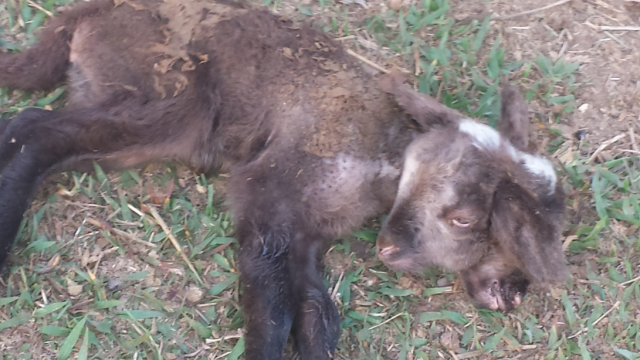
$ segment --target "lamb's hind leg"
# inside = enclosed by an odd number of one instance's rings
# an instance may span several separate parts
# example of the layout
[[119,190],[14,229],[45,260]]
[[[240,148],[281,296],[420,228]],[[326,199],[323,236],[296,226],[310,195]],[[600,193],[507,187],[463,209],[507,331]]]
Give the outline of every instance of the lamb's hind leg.
[[113,3],[109,0],[98,0],[87,3],[77,4],[74,8],[55,17],[42,29],[37,44],[19,53],[11,54],[0,52],[0,87],[13,87],[28,90],[47,90],[63,80],[69,64],[70,49],[69,45],[76,27],[82,18],[93,16],[113,8]]
[[24,212],[28,207],[32,195],[40,182],[51,170],[64,161],[89,154],[105,156],[128,148],[151,143],[150,139],[146,139],[145,128],[134,120],[126,117],[117,119],[99,109],[86,109],[75,111],[48,111],[37,109],[27,109],[11,121],[0,139],[0,266],[4,263],[11,248]]

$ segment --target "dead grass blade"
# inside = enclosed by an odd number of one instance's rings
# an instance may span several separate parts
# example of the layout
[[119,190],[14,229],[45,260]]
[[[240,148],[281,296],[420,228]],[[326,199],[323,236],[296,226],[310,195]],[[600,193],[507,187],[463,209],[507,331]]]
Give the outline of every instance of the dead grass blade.
[[178,252],[181,256],[195,276],[200,284],[204,284],[198,273],[193,265],[184,252],[181,246],[175,238],[169,228],[165,222],[160,216],[155,208],[149,205],[149,211],[156,221],[160,226],[169,238],[174,247]]

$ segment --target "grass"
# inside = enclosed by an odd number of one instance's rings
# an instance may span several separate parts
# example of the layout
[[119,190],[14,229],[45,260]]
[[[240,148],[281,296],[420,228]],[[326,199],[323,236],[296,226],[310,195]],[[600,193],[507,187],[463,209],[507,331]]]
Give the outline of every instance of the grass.
[[[550,138],[546,150],[555,156],[568,197],[565,242],[573,273],[565,287],[533,290],[519,309],[507,315],[473,308],[454,283],[456,275],[433,268],[418,276],[389,271],[376,259],[371,249],[376,237],[376,228],[365,228],[344,239],[338,239],[327,257],[326,283],[342,315],[342,334],[337,353],[337,359],[535,358],[540,359],[640,359],[640,284],[638,266],[640,215],[640,169],[638,157],[620,157],[595,165],[587,163],[585,145],[546,126],[572,113],[578,66],[544,57],[511,61],[502,41],[486,20],[459,26],[449,15],[447,0],[424,0],[403,12],[391,11],[357,19],[350,16],[346,6],[326,1],[296,7],[301,17],[318,16],[326,29],[337,36],[368,34],[383,57],[411,65],[418,59],[417,89],[440,98],[443,103],[495,126],[500,111],[499,82],[506,77],[525,88],[527,100],[546,110],[538,116],[542,136]],[[107,175],[98,168],[93,174],[64,173],[48,181],[25,218],[13,261],[0,286],[0,359],[54,358],[110,359],[243,359],[242,312],[238,305],[238,277],[231,220],[224,207],[224,181],[211,181],[180,167],[164,164]],[[33,33],[47,16],[22,0],[9,0],[0,5],[0,46],[8,50],[20,50],[34,42]],[[63,104],[63,86],[49,94],[16,92],[0,88],[0,110],[6,118],[29,106],[49,108]],[[189,269],[150,210],[154,206],[185,252],[196,273]],[[35,1],[50,12],[70,0]],[[364,54],[368,50],[355,40],[346,44]]]

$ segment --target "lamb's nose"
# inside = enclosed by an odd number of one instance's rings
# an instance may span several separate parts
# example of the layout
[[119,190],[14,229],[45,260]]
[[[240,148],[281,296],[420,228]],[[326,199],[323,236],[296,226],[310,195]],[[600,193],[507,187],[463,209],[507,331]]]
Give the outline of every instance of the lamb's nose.
[[384,258],[388,258],[399,250],[397,246],[393,245],[389,245],[387,246],[378,246],[378,251],[379,257]]

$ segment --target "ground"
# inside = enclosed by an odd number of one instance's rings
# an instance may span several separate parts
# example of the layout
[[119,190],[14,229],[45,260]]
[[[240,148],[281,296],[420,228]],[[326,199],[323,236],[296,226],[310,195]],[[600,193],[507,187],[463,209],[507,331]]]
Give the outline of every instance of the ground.
[[[390,272],[372,253],[378,220],[335,244],[327,254],[326,282],[343,318],[337,359],[564,359],[640,359],[640,270],[639,266],[640,182],[638,147],[640,132],[640,0],[570,0],[546,9],[510,18],[514,14],[556,3],[550,0],[422,0],[341,0],[264,0],[261,4],[287,17],[328,32],[360,56],[385,69],[400,68],[415,74],[416,88],[494,126],[500,106],[496,91],[501,80],[517,83],[527,95],[539,150],[555,161],[567,193],[567,226],[563,238],[572,275],[565,285],[548,288],[534,288],[521,307],[509,314],[476,310],[469,302],[453,274],[435,268],[419,275]],[[207,179],[180,166],[161,164],[115,174],[63,174],[46,180],[29,212],[10,266],[0,278],[0,359],[90,358],[113,359],[241,359],[243,346],[232,225],[224,204],[224,176]],[[71,0],[4,0],[0,5],[0,48],[17,51],[32,43],[43,20]],[[64,86],[51,93],[24,93],[0,88],[0,111],[6,119],[27,106],[54,107],[64,104]],[[170,240],[167,230],[183,248],[184,258]]]

